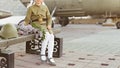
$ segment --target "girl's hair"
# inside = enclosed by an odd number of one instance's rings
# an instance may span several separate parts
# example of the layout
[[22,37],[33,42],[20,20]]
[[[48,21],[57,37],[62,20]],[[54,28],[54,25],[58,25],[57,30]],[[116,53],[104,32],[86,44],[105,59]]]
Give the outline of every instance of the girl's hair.
[[[30,2],[28,6],[26,7],[28,8],[33,5],[35,4],[35,0],[30,0]],[[42,4],[45,5],[44,1]]]

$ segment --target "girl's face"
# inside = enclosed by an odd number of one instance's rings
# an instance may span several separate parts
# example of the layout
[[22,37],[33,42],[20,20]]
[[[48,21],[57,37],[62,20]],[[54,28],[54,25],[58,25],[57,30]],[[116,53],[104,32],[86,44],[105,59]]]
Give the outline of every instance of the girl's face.
[[38,5],[42,4],[43,0],[35,0],[35,3]]

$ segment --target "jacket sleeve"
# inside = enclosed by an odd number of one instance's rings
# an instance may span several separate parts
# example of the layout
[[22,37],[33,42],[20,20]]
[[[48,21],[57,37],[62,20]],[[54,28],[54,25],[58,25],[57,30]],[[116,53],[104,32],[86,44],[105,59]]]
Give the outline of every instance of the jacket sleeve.
[[31,7],[29,7],[26,14],[25,20],[25,24],[29,24],[31,20],[31,16],[32,12],[30,8]]
[[47,26],[50,25],[51,27],[52,23],[52,18],[49,11],[48,7],[45,9],[47,9],[46,14],[47,22]]

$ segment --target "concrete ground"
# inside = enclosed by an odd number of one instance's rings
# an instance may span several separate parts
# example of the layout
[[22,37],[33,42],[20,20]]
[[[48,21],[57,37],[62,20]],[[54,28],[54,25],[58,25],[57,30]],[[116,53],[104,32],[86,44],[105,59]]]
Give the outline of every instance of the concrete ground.
[[[25,51],[25,43],[21,43],[10,47],[8,50],[11,50],[16,52],[15,57],[15,68],[120,68],[120,30],[116,29],[116,27],[112,27],[104,26],[104,27],[100,25],[82,24],[70,24],[65,27],[62,27],[62,29],[61,33],[60,33],[55,36],[59,37],[63,37],[63,56],[59,58],[55,58],[55,59],[57,66],[51,66],[47,64],[41,64],[39,55],[26,54]],[[60,27],[61,26],[55,25],[56,27]]]

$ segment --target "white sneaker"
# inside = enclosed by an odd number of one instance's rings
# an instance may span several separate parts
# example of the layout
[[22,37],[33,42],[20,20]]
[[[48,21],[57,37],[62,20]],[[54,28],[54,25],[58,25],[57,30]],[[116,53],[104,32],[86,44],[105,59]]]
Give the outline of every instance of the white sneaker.
[[46,62],[47,60],[46,56],[42,54],[41,53],[40,58],[41,62]]
[[53,58],[48,58],[48,61],[50,65],[55,66],[56,66],[55,62]]

